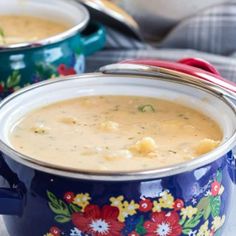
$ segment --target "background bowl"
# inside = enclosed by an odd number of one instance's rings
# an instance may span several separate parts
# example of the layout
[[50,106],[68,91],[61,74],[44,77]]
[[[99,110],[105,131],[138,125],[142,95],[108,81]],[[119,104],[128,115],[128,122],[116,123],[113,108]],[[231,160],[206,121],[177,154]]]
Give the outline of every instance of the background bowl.
[[101,25],[94,23],[89,23],[89,15],[87,10],[80,4],[72,1],[56,0],[52,0],[48,1],[44,0],[40,1],[30,0],[11,0],[13,1],[2,0],[0,3],[0,14],[27,15],[36,16],[55,21],[67,23],[72,26],[70,29],[62,33],[42,40],[11,45],[4,45],[0,46],[0,98],[3,98],[21,87],[53,77],[70,75],[84,72],[85,66],[85,57],[102,48],[105,43],[105,30]]

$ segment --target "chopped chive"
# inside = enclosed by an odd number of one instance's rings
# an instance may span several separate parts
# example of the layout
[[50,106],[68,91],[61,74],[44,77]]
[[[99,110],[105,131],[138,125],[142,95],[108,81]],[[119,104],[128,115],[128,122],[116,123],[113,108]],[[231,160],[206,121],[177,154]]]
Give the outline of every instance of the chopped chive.
[[175,154],[178,152],[172,150],[168,150],[168,152]]
[[2,28],[0,26],[0,37],[3,43],[5,44],[6,43],[5,38],[5,34]]
[[138,107],[138,111],[143,112],[155,112],[155,111],[154,107],[150,104],[145,104],[147,105],[141,105]]

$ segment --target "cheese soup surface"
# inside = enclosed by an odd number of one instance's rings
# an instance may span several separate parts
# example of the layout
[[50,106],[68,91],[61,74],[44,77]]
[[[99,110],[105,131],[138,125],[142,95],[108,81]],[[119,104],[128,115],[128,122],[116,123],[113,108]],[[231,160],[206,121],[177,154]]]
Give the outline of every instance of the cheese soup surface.
[[152,169],[166,166],[188,161],[212,150],[217,147],[222,139],[222,132],[216,123],[208,117],[197,111],[183,105],[163,100],[146,97],[124,96],[93,96],[89,97],[82,97],[71,100],[63,101],[43,107],[28,114],[19,121],[12,130],[10,136],[10,141],[13,147],[18,151],[32,158],[48,164],[52,164],[62,168],[71,168],[75,170],[108,171],[128,171]]
[[35,41],[47,38],[58,34],[67,30],[71,27],[65,24],[32,16],[24,15],[0,15],[0,45],[8,44],[12,44]]

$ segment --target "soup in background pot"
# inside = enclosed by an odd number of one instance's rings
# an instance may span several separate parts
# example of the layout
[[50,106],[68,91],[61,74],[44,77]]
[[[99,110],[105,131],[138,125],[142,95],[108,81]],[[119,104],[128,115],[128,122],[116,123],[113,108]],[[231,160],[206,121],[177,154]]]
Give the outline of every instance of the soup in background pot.
[[0,15],[0,45],[21,43],[26,42],[30,42],[39,40],[47,38],[58,34],[67,30],[72,26],[65,24],[67,23],[62,23],[50,20],[32,16],[26,15]]
[[79,170],[120,171],[128,171],[152,169],[179,163],[190,160],[211,151],[218,146],[222,139],[222,133],[219,127],[213,120],[201,113],[191,108],[172,102],[149,97],[123,96],[92,96],[90,97],[82,97],[70,100],[66,100],[43,107],[28,114],[19,121],[12,130],[10,135],[12,146],[18,151],[44,163],[51,164],[55,164],[63,168],[75,168]]

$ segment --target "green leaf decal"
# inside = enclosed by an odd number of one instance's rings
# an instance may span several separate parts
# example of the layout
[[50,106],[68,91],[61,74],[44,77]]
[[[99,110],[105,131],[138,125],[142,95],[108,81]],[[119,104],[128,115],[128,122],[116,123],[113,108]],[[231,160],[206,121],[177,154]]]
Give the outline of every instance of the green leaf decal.
[[219,216],[220,212],[221,201],[220,196],[215,196],[217,197],[212,197],[210,202],[211,208],[211,212],[213,217],[218,216]]
[[208,196],[209,197],[205,197],[201,199],[197,206],[197,207],[199,211],[204,210],[207,208],[210,203],[210,197]]
[[218,170],[216,175],[216,179],[220,184],[222,181],[222,172]]
[[60,223],[65,223],[70,221],[71,219],[72,218],[62,215],[59,215],[55,216],[55,221],[59,222]]
[[183,229],[182,233],[186,235],[190,235],[189,234],[191,230],[192,229]]
[[142,235],[146,233],[146,229],[143,227],[144,219],[142,215],[140,218],[140,219],[139,223],[136,225],[136,229],[135,229],[138,234]]
[[38,78],[39,76],[40,80],[44,80],[50,78],[51,78],[52,73],[57,75],[57,71],[55,67],[49,64],[42,63],[38,63],[36,66],[36,72],[37,70],[36,74]]
[[48,191],[47,190],[47,195],[50,201],[53,202],[58,202],[58,201],[55,195],[52,193]]
[[74,204],[70,204],[69,207],[72,213],[77,212],[81,212],[82,208]]
[[[69,209],[65,202],[61,201],[63,200],[58,200],[56,196],[52,193],[48,191],[47,190],[47,195],[50,201],[48,204],[51,210],[58,215],[54,218],[59,217],[59,220],[56,221],[61,222],[63,221],[62,216],[66,219],[69,220],[71,219],[71,214]],[[59,221],[60,220],[62,221]]]
[[21,75],[20,75],[19,71],[13,71],[11,75],[7,78],[6,85],[7,88],[11,88],[15,86],[19,85],[21,79]]
[[59,205],[52,202],[50,202],[48,203],[51,210],[56,214],[63,214],[64,213],[62,209],[61,210],[60,206],[57,206]]
[[186,218],[183,217],[179,222],[180,225],[183,225],[185,221]]
[[203,217],[204,215],[204,220],[207,220],[209,217],[211,213],[211,205],[209,204],[204,210],[204,214]]
[[196,216],[186,221],[184,225],[184,228],[193,228],[197,226],[200,222],[200,219],[203,215],[202,211],[198,211],[196,215],[194,215]]

